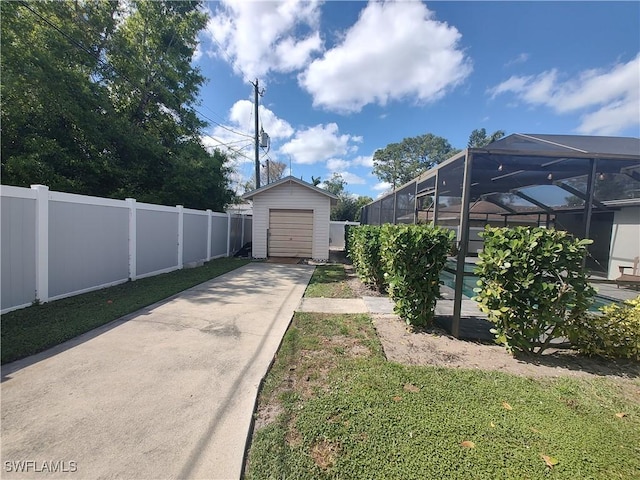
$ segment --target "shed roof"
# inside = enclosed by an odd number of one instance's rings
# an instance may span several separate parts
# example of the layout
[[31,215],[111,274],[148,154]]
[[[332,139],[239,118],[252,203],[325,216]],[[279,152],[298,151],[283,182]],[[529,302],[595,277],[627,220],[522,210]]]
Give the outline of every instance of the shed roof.
[[337,196],[323,189],[297,178],[290,176],[284,178],[246,193],[241,197],[244,199],[250,199],[275,187],[289,183],[294,183],[326,196],[330,199],[332,204],[336,203],[338,198]]

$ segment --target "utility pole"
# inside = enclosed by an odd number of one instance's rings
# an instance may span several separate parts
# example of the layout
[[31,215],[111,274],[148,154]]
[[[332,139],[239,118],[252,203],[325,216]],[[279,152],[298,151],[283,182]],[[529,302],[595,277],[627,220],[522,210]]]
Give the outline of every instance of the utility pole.
[[[266,149],[266,153],[268,153],[270,146],[270,139],[269,135],[268,135],[261,126],[260,135],[260,148]],[[266,165],[267,185],[271,183],[270,180],[270,161],[268,157],[266,159]]]
[[259,127],[258,106],[259,96],[262,96],[264,92],[259,90],[259,85],[257,77],[254,83],[251,84],[254,86],[254,106],[255,128],[254,132],[255,152],[255,169],[256,185],[256,189],[260,188],[260,172],[259,149]]

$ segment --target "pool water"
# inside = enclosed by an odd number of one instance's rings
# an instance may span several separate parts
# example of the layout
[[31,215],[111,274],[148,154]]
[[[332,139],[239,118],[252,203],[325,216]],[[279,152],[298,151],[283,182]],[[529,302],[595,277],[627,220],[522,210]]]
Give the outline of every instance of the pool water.
[[[465,275],[463,283],[463,293],[466,297],[471,298],[476,295],[473,289],[477,287],[477,283],[478,277],[475,275]],[[594,298],[594,302],[588,311],[598,312],[601,307],[615,303],[620,303],[619,301],[606,297],[595,295]],[[440,280],[446,287],[455,288],[455,274],[443,269],[440,275]],[[467,265],[465,265],[465,272],[472,272],[474,266],[470,265],[471,269],[467,269]]]

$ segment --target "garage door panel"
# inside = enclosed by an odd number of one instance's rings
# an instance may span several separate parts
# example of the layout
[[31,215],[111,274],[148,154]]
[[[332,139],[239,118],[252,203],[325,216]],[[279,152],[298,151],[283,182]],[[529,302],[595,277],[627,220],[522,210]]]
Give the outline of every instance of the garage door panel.
[[311,220],[310,216],[308,215],[312,215],[312,211],[303,211],[307,213],[302,213],[287,211],[282,212],[273,210],[270,212],[274,213],[276,218],[281,219],[288,221],[299,221],[308,219]]
[[274,231],[276,230],[299,231],[305,231],[310,235],[313,229],[313,225],[306,225],[292,224],[276,222],[272,222],[270,225],[270,230]]
[[304,258],[308,258],[308,255],[306,254],[306,250],[301,250],[299,251],[287,249],[286,251],[278,251],[270,252],[270,257],[291,257]]
[[311,237],[310,235],[305,235],[300,232],[294,232],[283,235],[277,234],[271,234],[271,241],[274,242],[308,242]]
[[308,249],[308,241],[297,241],[299,242],[291,241],[285,241],[283,242],[271,242],[270,246],[272,251],[278,250],[282,251],[289,248],[297,251],[304,250]]
[[270,227],[279,226],[299,227],[313,228],[313,218],[299,218],[297,219],[293,218],[289,219],[289,218],[285,219],[277,217],[279,218],[273,219],[270,223]]
[[311,257],[312,253],[313,235],[313,210],[270,210],[268,255],[272,256],[289,257]]

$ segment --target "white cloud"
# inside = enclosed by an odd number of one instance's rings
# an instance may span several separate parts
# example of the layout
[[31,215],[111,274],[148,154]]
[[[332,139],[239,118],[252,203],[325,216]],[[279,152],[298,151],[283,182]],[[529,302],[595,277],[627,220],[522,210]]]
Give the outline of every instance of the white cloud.
[[347,134],[339,134],[337,123],[330,123],[326,125],[318,125],[302,130],[297,131],[292,139],[281,147],[279,151],[283,154],[292,156],[294,161],[301,164],[312,164],[345,155],[345,154],[353,149],[352,141],[358,138]]
[[[217,148],[226,152],[231,156],[230,167],[235,170],[241,169],[242,165],[254,162],[254,143],[253,136],[255,127],[253,118],[254,110],[253,103],[247,100],[239,100],[230,109],[228,115],[229,122],[225,125],[215,125],[210,134],[202,137],[203,144],[210,151]],[[293,135],[294,130],[289,123],[278,117],[269,109],[260,104],[259,113],[261,124],[273,140],[281,140],[289,138]]]
[[367,182],[365,180],[357,175],[347,171],[339,171],[341,172],[338,172],[349,186],[350,185],[364,184]]
[[488,90],[491,95],[492,100],[493,99],[500,94],[507,92],[520,92],[524,91],[526,87],[528,82],[532,77],[523,77],[513,76],[501,83],[495,87]]
[[359,156],[352,160],[352,164],[354,165],[367,167],[372,168],[374,165],[373,161],[373,157],[374,156],[371,155],[367,156]]
[[507,62],[506,61],[505,67],[509,67],[513,65],[524,63],[531,57],[528,53],[520,53],[519,55],[512,59]]
[[[217,148],[228,155],[227,167],[230,169],[229,176],[231,187],[236,193],[241,194],[244,192],[244,185],[251,175],[246,174],[247,170],[254,171],[248,166],[253,164],[253,141],[247,138],[247,142],[236,143],[239,137],[218,127],[218,130],[214,129],[210,135],[202,135],[201,140],[206,149],[210,152]],[[221,143],[228,144],[228,146],[221,145]]]
[[327,161],[327,169],[333,172],[338,172],[339,170],[343,170],[350,167],[351,163],[352,162],[345,160],[332,158]]
[[[259,112],[260,124],[272,139],[283,139],[291,137],[294,131],[290,124],[284,120],[279,118],[270,110],[262,105],[259,105]],[[249,132],[253,133],[255,127],[254,122],[254,104],[247,100],[239,100],[231,107],[228,118],[244,132]]]
[[313,53],[322,49],[322,41],[319,32],[315,31],[311,36],[298,41],[291,37],[286,38],[277,45],[275,52],[278,59],[277,70],[288,72],[300,69],[308,63]]
[[201,137],[201,140],[206,149],[211,152],[216,148],[230,155],[230,166],[235,169],[240,164],[252,162],[254,144],[253,139],[239,136],[218,126],[216,126],[210,133]]
[[389,190],[392,186],[392,184],[388,182],[380,182],[378,183],[371,188],[376,191],[384,191]]
[[192,63],[196,63],[200,60],[203,55],[202,45],[201,42],[198,42],[194,51],[192,58]]
[[319,32],[320,4],[318,0],[252,1],[236,0],[223,0],[212,13],[205,31],[205,38],[210,37],[212,50],[208,54],[219,56],[232,64],[235,71],[253,78],[263,76],[270,71],[289,72],[303,68],[308,64],[313,53],[322,51],[322,42]]
[[541,105],[548,107],[561,114],[577,112],[581,114],[581,124],[576,128],[576,132],[588,134],[613,135],[640,124],[640,54],[627,63],[618,63],[607,70],[601,69],[585,70],[575,77],[564,81],[560,81],[561,74],[555,69],[533,76],[513,76],[488,91],[492,99],[502,94],[514,94],[520,101],[534,106]]
[[371,2],[363,9],[357,22],[345,33],[341,43],[325,53],[321,59],[314,60],[298,78],[300,85],[312,94],[314,105],[341,112],[354,112],[371,103],[386,105],[389,101],[410,98],[417,102],[435,101],[445,95],[448,90],[461,83],[470,73],[472,69],[470,61],[458,46],[461,36],[456,28],[434,19],[434,15],[422,2]]
[[[365,180],[347,171],[350,167],[359,167],[363,166],[369,168],[373,167],[373,156],[358,156],[352,159],[330,158],[326,163],[327,169],[331,172],[340,173],[346,181],[346,175],[353,179],[348,183],[364,184]],[[352,137],[352,141],[359,138],[361,137]],[[357,148],[356,146],[351,148]]]

